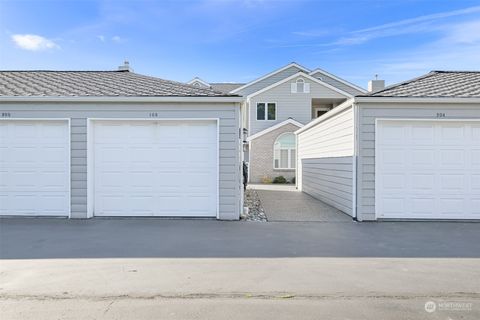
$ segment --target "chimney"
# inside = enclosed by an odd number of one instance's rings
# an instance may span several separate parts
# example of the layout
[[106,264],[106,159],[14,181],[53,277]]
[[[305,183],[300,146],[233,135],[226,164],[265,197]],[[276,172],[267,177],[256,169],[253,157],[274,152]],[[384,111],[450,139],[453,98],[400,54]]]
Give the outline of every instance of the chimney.
[[368,91],[371,93],[373,93],[384,89],[385,87],[385,80],[378,80],[378,76],[376,73],[375,78],[375,80],[370,80],[368,83]]
[[126,60],[125,60],[123,65],[122,65],[118,67],[118,71],[122,71],[133,72],[133,70],[130,66],[129,62]]

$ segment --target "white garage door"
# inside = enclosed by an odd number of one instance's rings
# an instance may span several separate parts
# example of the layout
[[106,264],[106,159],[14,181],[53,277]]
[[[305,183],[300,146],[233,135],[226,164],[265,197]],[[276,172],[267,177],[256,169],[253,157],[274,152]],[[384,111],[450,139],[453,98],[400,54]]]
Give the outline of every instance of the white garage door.
[[376,143],[376,212],[378,218],[410,218],[433,219],[480,219],[480,122],[468,121],[379,121],[377,125]]
[[70,204],[70,184],[69,137],[68,122],[64,120],[60,121],[20,120],[1,120],[0,125],[0,215],[28,215],[43,216],[47,215],[60,216],[68,216]]
[[217,174],[218,170],[217,157],[217,128],[216,121],[185,120],[179,121],[153,121],[143,120],[135,121],[120,120],[116,121],[94,121],[94,216],[164,216],[215,217],[217,213]]

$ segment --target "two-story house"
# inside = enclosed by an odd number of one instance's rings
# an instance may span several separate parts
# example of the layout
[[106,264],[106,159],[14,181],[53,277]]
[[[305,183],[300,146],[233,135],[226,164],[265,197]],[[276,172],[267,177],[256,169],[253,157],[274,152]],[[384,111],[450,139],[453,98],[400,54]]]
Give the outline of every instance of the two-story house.
[[[245,159],[249,164],[249,181],[255,183],[268,182],[280,175],[291,181],[295,177],[296,157],[296,141],[294,132],[309,122],[356,95],[365,94],[365,90],[349,82],[320,69],[311,70],[293,62],[281,68],[245,84],[229,83],[217,84],[210,84],[198,78],[191,80],[189,84],[202,87],[211,87],[212,89],[242,95],[244,99],[242,111],[243,115],[243,125],[248,131],[245,147]],[[342,130],[341,125],[331,130]]]

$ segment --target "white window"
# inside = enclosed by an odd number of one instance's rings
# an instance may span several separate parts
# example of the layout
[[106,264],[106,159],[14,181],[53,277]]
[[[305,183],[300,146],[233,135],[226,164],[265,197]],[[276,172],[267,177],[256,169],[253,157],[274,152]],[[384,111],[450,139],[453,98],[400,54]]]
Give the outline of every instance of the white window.
[[296,82],[291,83],[291,93],[309,93],[310,91],[310,84],[305,82],[305,80],[301,78],[300,78],[295,81]]
[[256,119],[259,120],[276,120],[276,104],[274,103],[265,103],[261,102],[263,103],[257,103],[257,108],[256,112],[257,116]]
[[292,133],[282,133],[276,140],[274,144],[274,169],[295,169],[296,165],[296,148],[295,135]]

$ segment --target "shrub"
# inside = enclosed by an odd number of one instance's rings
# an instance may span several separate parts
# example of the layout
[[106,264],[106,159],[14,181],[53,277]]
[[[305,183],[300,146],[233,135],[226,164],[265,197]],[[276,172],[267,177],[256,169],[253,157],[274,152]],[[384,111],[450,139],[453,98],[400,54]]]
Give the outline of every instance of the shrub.
[[294,176],[291,180],[291,183],[294,184],[296,183],[296,179]]
[[287,183],[287,181],[285,177],[281,176],[278,176],[273,179],[273,183],[282,184]]
[[263,176],[261,180],[263,182],[261,183],[268,184],[272,183],[272,179],[269,177],[265,175],[266,176]]

